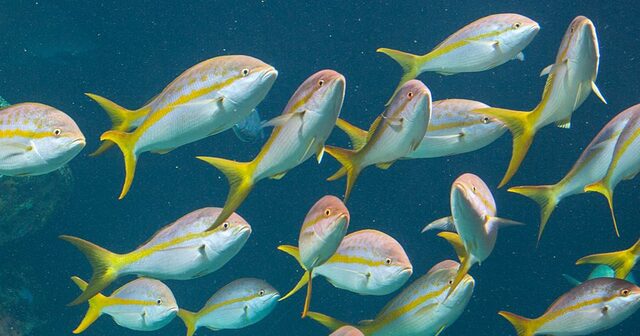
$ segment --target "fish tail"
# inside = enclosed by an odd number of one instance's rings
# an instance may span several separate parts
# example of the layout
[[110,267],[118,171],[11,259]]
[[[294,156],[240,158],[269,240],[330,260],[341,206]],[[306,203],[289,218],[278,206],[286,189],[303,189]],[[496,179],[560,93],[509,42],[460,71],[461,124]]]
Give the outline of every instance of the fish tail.
[[550,217],[560,200],[558,196],[558,189],[557,185],[543,185],[539,186],[521,186],[509,188],[508,191],[522,195],[531,199],[538,203],[541,209],[540,214],[540,224],[537,241],[539,245],[542,234]]
[[607,200],[610,210],[615,232],[618,237],[620,237],[619,231],[617,226],[617,222],[614,210],[613,203],[613,191],[608,184],[603,181],[600,181],[587,186],[584,189],[585,192],[596,192],[602,194]]
[[397,87],[389,100],[385,105],[389,105],[395,95],[399,90],[402,86],[406,82],[417,77],[420,73],[419,69],[422,63],[421,56],[416,55],[404,52],[397,50],[386,48],[380,48],[375,51],[385,54],[390,57],[398,63],[402,68],[404,73]]
[[[306,269],[305,272],[299,281],[293,289],[289,291],[286,295],[280,298],[279,301],[282,301],[288,298],[294,294],[302,288],[307,284],[309,278]],[[282,245],[278,246],[278,250],[282,251],[290,255],[296,259],[302,267],[302,264],[300,258],[299,250],[297,247],[288,245]]]
[[93,270],[93,273],[89,283],[80,295],[68,305],[77,305],[92,298],[114,281],[117,277],[120,268],[121,256],[107,250],[94,244],[79,238],[71,236],[62,235],[60,238],[70,243],[83,253],[88,260]]
[[518,336],[533,336],[535,331],[533,327],[532,320],[523,317],[509,312],[504,311],[500,311],[498,314],[506,319],[512,324],[515,329]]
[[303,308],[303,311],[301,315],[301,318],[305,318],[307,315],[309,311],[311,301],[312,291],[312,282],[313,274],[312,276],[313,269],[309,269],[305,274],[307,275],[307,291]]
[[321,324],[326,327],[332,331],[334,331],[344,326],[349,325],[346,323],[338,320],[323,314],[315,312],[309,311],[306,316]]
[[463,263],[466,258],[467,260],[467,252],[462,241],[457,233],[446,231],[438,233],[439,237],[443,238],[452,245],[457,255],[460,262]]
[[[105,300],[107,299],[103,294],[98,293],[92,298],[88,300],[89,307],[83,319],[76,329],[72,330],[74,334],[78,334],[84,331],[99,318],[105,305]],[[74,275],[71,279],[80,289],[80,290],[85,291],[88,285],[85,281]]]
[[[112,124],[111,130],[115,130],[123,132],[130,131],[133,127],[134,123],[141,118],[144,118],[149,112],[149,108],[144,107],[138,110],[131,110],[124,108],[104,97],[90,93],[84,93],[90,98],[100,105],[107,113],[111,120]],[[90,154],[90,156],[99,156],[115,144],[110,141],[104,141],[96,151]]]
[[137,162],[137,156],[134,150],[135,143],[131,133],[127,133],[119,131],[108,131],[103,133],[100,139],[102,141],[111,141],[117,145],[123,153],[125,166],[125,179],[119,199],[123,199],[127,194],[132,184],[135,174]]
[[180,319],[182,320],[185,325],[187,329],[187,336],[191,336],[194,335],[197,329],[197,325],[196,325],[198,318],[197,313],[191,312],[180,308],[177,314]]
[[474,110],[474,112],[481,113],[497,119],[504,123],[510,130],[513,138],[512,153],[511,159],[507,170],[502,180],[498,186],[501,187],[508,183],[515,174],[525,157],[532,143],[534,137],[537,131],[533,122],[535,120],[533,112],[527,112],[496,108],[484,108]]
[[634,254],[630,253],[631,249],[621,251],[591,255],[583,257],[576,261],[576,265],[589,264],[597,264],[606,265],[612,268],[615,272],[615,277],[624,280],[634,266],[636,257]]
[[326,180],[332,181],[347,174],[347,182],[344,200],[346,204],[356,180],[362,169],[354,159],[356,151],[330,146],[325,146],[325,151],[336,159],[343,167],[333,175]]
[[225,202],[224,208],[216,220],[208,230],[214,229],[225,221],[236,210],[246,198],[254,185],[253,174],[253,170],[251,162],[240,162],[218,158],[199,156],[197,158],[210,164],[222,172],[226,177],[229,183],[229,193]]
[[359,150],[367,143],[368,132],[357,127],[338,117],[336,124],[336,126],[347,134],[351,141],[353,150]]

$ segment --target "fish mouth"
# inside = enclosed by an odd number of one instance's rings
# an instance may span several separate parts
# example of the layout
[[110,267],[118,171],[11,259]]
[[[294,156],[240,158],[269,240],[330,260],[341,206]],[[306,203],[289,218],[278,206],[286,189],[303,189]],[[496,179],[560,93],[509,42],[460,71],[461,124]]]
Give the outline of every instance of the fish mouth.
[[70,144],[71,148],[72,147],[80,146],[84,148],[86,145],[86,139],[84,138],[76,138],[78,139],[74,139]]
[[246,234],[248,235],[252,233],[252,229],[251,227],[246,225],[241,225],[243,226],[239,226],[236,230],[236,234],[240,234],[242,235]]
[[413,273],[413,268],[411,267],[404,267],[399,273],[401,275],[403,275],[408,274],[406,275],[411,276]]
[[271,81],[276,79],[278,75],[278,71],[273,67],[272,66],[268,66],[268,67],[261,68],[260,71],[262,72],[261,77],[262,80],[267,81]]

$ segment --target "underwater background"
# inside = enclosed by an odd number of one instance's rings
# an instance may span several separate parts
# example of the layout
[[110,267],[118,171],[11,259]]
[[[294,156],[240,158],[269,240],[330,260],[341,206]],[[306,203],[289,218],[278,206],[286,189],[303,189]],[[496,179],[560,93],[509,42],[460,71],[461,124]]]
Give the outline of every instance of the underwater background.
[[[600,44],[601,62],[597,83],[609,105],[602,104],[593,93],[574,114],[570,130],[547,127],[539,132],[526,159],[510,185],[551,184],[563,177],[585,147],[608,120],[639,100],[640,5],[633,1],[262,1],[92,1],[0,1],[0,95],[12,103],[35,101],[55,106],[73,117],[87,137],[88,147],[69,165],[73,176],[70,187],[54,178],[48,185],[33,184],[16,191],[42,202],[56,202],[56,208],[42,216],[35,205],[29,219],[12,218],[11,226],[40,225],[39,230],[0,246],[0,304],[13,307],[0,323],[16,323],[15,335],[68,335],[85,315],[87,305],[66,307],[79,293],[69,276],[90,277],[90,266],[73,246],[56,238],[61,234],[76,235],[118,253],[133,250],[161,227],[200,207],[224,205],[228,185],[221,173],[193,157],[200,154],[249,161],[262,145],[242,143],[229,131],[189,145],[165,155],[148,155],[140,162],[134,188],[124,201],[117,200],[124,174],[121,154],[115,149],[98,158],[87,157],[99,144],[99,135],[111,125],[105,112],[82,93],[96,92],[128,108],[139,108],[181,72],[204,59],[227,54],[252,55],[274,66],[280,72],[275,85],[259,108],[265,120],[279,115],[296,87],[315,71],[328,67],[346,75],[347,89],[341,117],[366,128],[382,110],[400,76],[400,67],[388,57],[374,51],[381,46],[422,54],[467,23],[492,13],[515,12],[538,21],[542,29],[525,51],[525,62],[512,61],[489,71],[448,76],[426,73],[419,77],[431,89],[434,99],[468,98],[494,106],[528,110],[538,103],[546,79],[538,77],[541,69],[552,63],[567,24],[577,15],[585,15],[595,23]],[[528,317],[539,316],[554,299],[572,288],[561,275],[565,272],[583,280],[593,268],[573,265],[580,256],[628,248],[640,236],[640,190],[637,179],[617,186],[615,204],[622,238],[616,238],[605,199],[597,194],[583,194],[565,199],[553,214],[540,244],[536,249],[539,209],[534,202],[496,187],[509,161],[511,150],[510,134],[481,150],[453,157],[401,161],[388,170],[368,169],[360,177],[348,205],[351,213],[350,232],[371,227],[390,234],[403,245],[415,268],[410,283],[442,259],[456,259],[453,250],[442,238],[419,232],[426,223],[449,214],[449,192],[452,181],[463,172],[473,172],[485,180],[495,194],[499,216],[524,222],[528,225],[501,230],[493,256],[469,272],[476,280],[476,289],[467,310],[443,335],[514,335],[513,327],[496,313],[503,309]],[[324,181],[340,166],[327,154],[320,165],[310,159],[281,180],[263,180],[237,211],[253,226],[253,234],[241,252],[218,272],[193,281],[166,281],[182,308],[198,310],[215,291],[238,277],[264,278],[283,294],[293,287],[303,272],[294,260],[275,248],[281,244],[296,244],[301,223],[309,207],[324,194],[342,195],[344,183]],[[361,296],[337,289],[319,277],[315,282],[312,309],[352,323],[373,317],[396,293],[383,297]],[[299,318],[305,296],[301,293],[279,304],[273,313],[260,323],[244,329],[215,332],[221,335],[325,335],[330,332],[312,320]],[[138,335],[102,317],[84,333],[88,335]],[[638,313],[602,335],[635,335],[640,317]],[[148,335],[183,335],[186,329],[177,317],[169,326]],[[336,129],[327,143],[347,146],[348,139]],[[106,295],[133,278],[125,277],[108,288]],[[215,334],[202,328],[197,334]]]

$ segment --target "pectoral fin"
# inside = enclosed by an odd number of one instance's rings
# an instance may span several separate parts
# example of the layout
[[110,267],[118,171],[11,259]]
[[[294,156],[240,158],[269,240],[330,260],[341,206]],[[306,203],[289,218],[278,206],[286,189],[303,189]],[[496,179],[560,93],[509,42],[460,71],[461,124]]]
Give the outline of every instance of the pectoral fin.
[[316,142],[316,138],[312,138],[307,147],[304,153],[300,158],[298,161],[298,163],[300,163],[306,160],[311,154],[314,147],[314,145]]
[[543,69],[540,73],[540,77],[547,75],[551,72],[552,69],[554,64],[552,64],[548,66]]
[[436,230],[453,232],[457,232],[454,223],[452,215],[447,217],[444,217],[436,220],[432,222],[427,225],[422,229],[421,233],[432,230]]
[[377,167],[384,170],[388,169],[395,161],[390,161],[392,162],[385,162],[376,164],[376,168]]
[[281,179],[286,175],[287,171],[283,172],[282,172],[274,175],[270,177],[270,179],[279,180]]
[[300,111],[289,113],[288,113],[281,115],[263,123],[261,127],[276,127],[281,126],[285,124],[290,120],[295,117],[300,117],[301,119],[304,115],[306,111],[302,110],[304,111]]
[[525,60],[525,56],[523,52],[520,52],[513,58],[518,60],[520,61],[524,61]]
[[561,120],[555,122],[556,126],[560,128],[569,129],[571,126],[571,116],[568,117],[568,118]]
[[594,81],[593,82],[592,80],[591,85],[592,90],[597,97],[605,104],[607,104],[607,102],[596,85]]
[[320,146],[316,153],[316,156],[318,164],[320,164],[324,155],[325,150],[324,149],[324,145]]

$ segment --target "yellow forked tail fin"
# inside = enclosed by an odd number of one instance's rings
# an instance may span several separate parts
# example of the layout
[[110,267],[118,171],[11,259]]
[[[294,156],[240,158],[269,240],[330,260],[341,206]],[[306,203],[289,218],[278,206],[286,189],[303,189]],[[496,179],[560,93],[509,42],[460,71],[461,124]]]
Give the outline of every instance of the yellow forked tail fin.
[[59,238],[70,243],[83,253],[89,262],[93,270],[93,274],[88,284],[81,295],[68,305],[77,305],[93,297],[114,281],[118,276],[122,256],[111,252],[94,244],[79,238],[71,236],[63,235]]
[[323,314],[315,312],[309,311],[306,316],[312,319],[321,324],[332,331],[334,331],[348,324]]
[[416,55],[404,52],[397,50],[385,48],[380,48],[376,50],[376,51],[387,55],[396,61],[402,68],[404,73],[398,85],[394,91],[392,95],[386,104],[389,105],[395,95],[402,86],[406,82],[417,77],[420,73],[420,66],[422,65],[422,61],[421,56]]
[[596,192],[602,194],[607,200],[610,210],[615,232],[618,237],[620,237],[619,231],[617,226],[617,222],[614,210],[613,203],[613,191],[604,181],[600,181],[593,184],[586,186],[584,190],[586,192]]
[[607,265],[615,271],[615,277],[619,279],[625,279],[634,267],[640,257],[640,239],[632,246],[628,249],[620,251],[607,253],[589,255],[580,259],[576,263],[577,265],[588,264],[598,264]]
[[177,314],[184,323],[187,329],[187,334],[185,335],[190,336],[194,335],[197,329],[197,323],[196,325],[198,318],[197,313],[191,312],[183,309],[179,309],[178,314]]
[[[105,305],[107,299],[103,294],[98,293],[92,298],[88,300],[89,308],[83,319],[77,328],[73,332],[74,334],[78,334],[84,331],[99,318]],[[85,291],[87,287],[87,283],[78,277],[74,276],[70,279],[81,289],[79,290]]]
[[353,125],[342,119],[338,118],[336,124],[336,126],[346,133],[350,139],[352,146],[353,150],[357,151],[361,149],[366,144],[368,136],[368,132]]
[[354,159],[357,152],[352,150],[345,149],[331,146],[325,146],[325,151],[341,163],[343,167],[333,175],[326,180],[331,181],[335,180],[347,174],[347,182],[344,199],[344,203],[346,203],[349,197],[356,180],[362,169]]
[[246,198],[254,186],[253,173],[253,165],[249,162],[240,162],[212,157],[198,156],[197,158],[210,164],[220,170],[226,177],[229,183],[229,192],[222,211],[214,223],[208,230],[214,229],[228,219],[229,216],[234,213]]
[[557,185],[542,185],[540,186],[521,186],[509,188],[508,191],[528,197],[538,203],[541,209],[540,212],[540,226],[537,240],[539,245],[542,234],[550,217],[560,200],[558,197],[558,189]]
[[533,112],[527,112],[496,108],[484,108],[474,110],[474,112],[480,113],[497,119],[505,124],[511,132],[513,137],[512,154],[511,159],[507,170],[502,180],[498,186],[501,187],[508,183],[515,174],[525,157],[531,145],[537,130],[534,126],[533,120],[535,116]]
[[[124,108],[104,97],[90,93],[84,93],[90,98],[100,105],[107,113],[111,120],[112,124],[111,130],[114,130],[123,132],[127,132],[138,126],[151,110],[146,106],[137,110],[131,110]],[[96,151],[90,154],[90,156],[99,156],[115,144],[110,141],[104,141]]]
[[533,336],[535,331],[533,325],[532,320],[520,316],[515,314],[504,311],[500,311],[498,314],[508,320],[512,324],[515,329],[518,336]]
[[456,277],[449,290],[447,294],[447,298],[452,294],[464,277],[468,272],[472,265],[471,261],[465,248],[458,234],[451,232],[441,232],[437,235],[443,238],[449,242],[453,247],[460,261],[460,265],[457,272]]
[[102,141],[110,141],[116,144],[122,152],[124,158],[125,170],[125,179],[119,199],[123,199],[130,189],[134,178],[137,162],[137,155],[134,151],[135,142],[134,140],[133,133],[127,133],[119,131],[108,131],[103,133],[100,139]]
[[[305,272],[295,287],[291,290],[285,295],[278,300],[282,301],[288,298],[297,292],[307,284],[309,279],[309,274],[305,269]],[[278,250],[282,251],[294,257],[303,268],[304,270],[304,267],[301,262],[298,248],[294,246],[286,245],[278,246]]]

